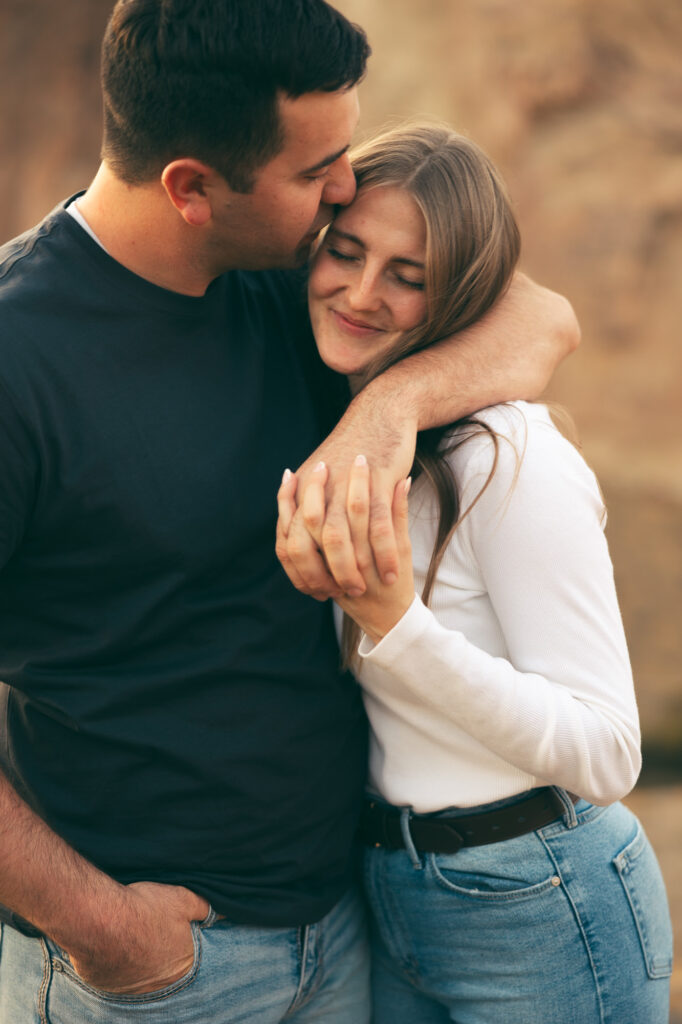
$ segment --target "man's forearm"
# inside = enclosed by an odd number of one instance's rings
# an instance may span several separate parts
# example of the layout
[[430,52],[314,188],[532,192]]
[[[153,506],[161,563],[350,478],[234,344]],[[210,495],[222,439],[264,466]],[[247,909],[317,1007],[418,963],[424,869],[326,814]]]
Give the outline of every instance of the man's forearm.
[[0,773],[0,901],[71,952],[78,953],[81,947],[92,949],[97,943],[102,930],[125,900],[125,888],[88,862],[47,826],[18,795],[5,776]]
[[134,994],[160,990],[182,977],[194,963],[194,945],[190,922],[203,920],[210,908],[206,900],[185,887],[144,881],[124,886],[96,868],[59,837],[22,801],[5,777],[0,774],[0,902],[36,926],[68,952],[74,969],[91,985],[110,992]]
[[524,275],[517,273],[506,293],[482,319],[458,334],[395,364],[367,386],[363,404],[370,399],[377,404],[414,420],[420,430],[447,424],[487,406],[515,399],[535,399],[542,393],[558,363],[576,348],[580,339],[579,327],[570,303],[561,296],[536,284]]

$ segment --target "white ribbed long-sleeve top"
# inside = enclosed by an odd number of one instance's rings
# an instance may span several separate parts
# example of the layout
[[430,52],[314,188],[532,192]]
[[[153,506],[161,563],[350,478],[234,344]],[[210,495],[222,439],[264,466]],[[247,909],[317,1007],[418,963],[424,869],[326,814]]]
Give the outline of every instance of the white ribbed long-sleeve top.
[[[441,563],[428,609],[417,596],[406,614],[376,646],[365,635],[360,645],[360,680],[371,725],[370,787],[390,802],[427,812],[451,806],[471,806],[500,799],[543,784],[556,784],[597,804],[607,804],[625,795],[634,785],[641,765],[639,725],[631,670],[603,525],[605,514],[597,481],[577,450],[555,428],[545,407],[521,402],[490,408],[477,415],[498,434],[498,463],[489,485],[458,525]],[[437,500],[423,477],[413,486],[409,504],[416,591],[420,594],[432,552],[438,517]],[[494,446],[486,433],[478,433],[449,456],[465,511],[482,488],[493,465]]]

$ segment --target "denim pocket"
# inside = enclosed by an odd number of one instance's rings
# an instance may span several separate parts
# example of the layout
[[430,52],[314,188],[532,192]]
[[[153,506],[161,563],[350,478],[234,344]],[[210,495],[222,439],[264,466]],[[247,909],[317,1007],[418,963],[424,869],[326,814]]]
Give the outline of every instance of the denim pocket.
[[85,993],[101,1002],[129,1007],[142,1006],[161,1001],[177,994],[188,987],[195,981],[201,962],[202,949],[201,926],[198,922],[191,922],[194,953],[192,966],[180,979],[161,989],[149,992],[132,994],[109,992],[95,988],[82,979],[74,970],[67,955],[48,940],[49,946],[53,948],[55,954],[52,958],[52,971],[66,978]]
[[[555,875],[546,876],[543,872],[529,871],[539,880],[535,881],[523,872],[522,860],[515,865],[499,862],[468,864],[462,860],[458,861],[459,854],[450,855],[428,854],[427,860],[435,881],[443,888],[459,895],[483,902],[507,902],[531,898],[556,888],[560,882]],[[501,844],[495,844],[485,850],[487,854]]]
[[635,922],[648,974],[651,979],[669,977],[672,972],[672,930],[664,882],[654,852],[639,823],[635,836],[613,861],[624,888]]

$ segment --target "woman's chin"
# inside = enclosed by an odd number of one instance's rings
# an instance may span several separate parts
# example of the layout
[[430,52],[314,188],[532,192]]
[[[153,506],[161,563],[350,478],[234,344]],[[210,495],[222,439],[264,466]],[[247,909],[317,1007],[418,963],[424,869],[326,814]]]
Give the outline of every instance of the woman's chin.
[[335,357],[325,353],[320,353],[322,359],[326,366],[337,373],[349,377],[356,377],[362,374],[368,364],[368,360],[361,360],[350,357],[337,356]]

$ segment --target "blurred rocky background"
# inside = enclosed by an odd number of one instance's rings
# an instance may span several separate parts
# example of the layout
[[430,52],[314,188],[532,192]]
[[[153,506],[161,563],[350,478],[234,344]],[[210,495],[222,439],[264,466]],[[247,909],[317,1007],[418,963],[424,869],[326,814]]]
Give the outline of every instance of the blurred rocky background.
[[[599,475],[609,511],[608,531],[639,696],[646,756],[643,780],[630,801],[649,829],[662,861],[682,940],[682,877],[678,854],[682,815],[682,634],[680,623],[682,579],[682,346],[677,336],[682,317],[682,5],[677,0],[427,0],[336,0],[339,9],[366,28],[375,53],[362,92],[361,134],[399,116],[434,115],[473,135],[502,167],[514,199],[524,238],[523,266],[532,276],[570,297],[584,329],[581,350],[558,371],[548,394],[574,414],[587,458]],[[61,198],[87,185],[97,166],[100,124],[97,50],[112,0],[0,0],[0,241],[33,224]],[[682,981],[675,977],[675,1004],[682,1004]]]

